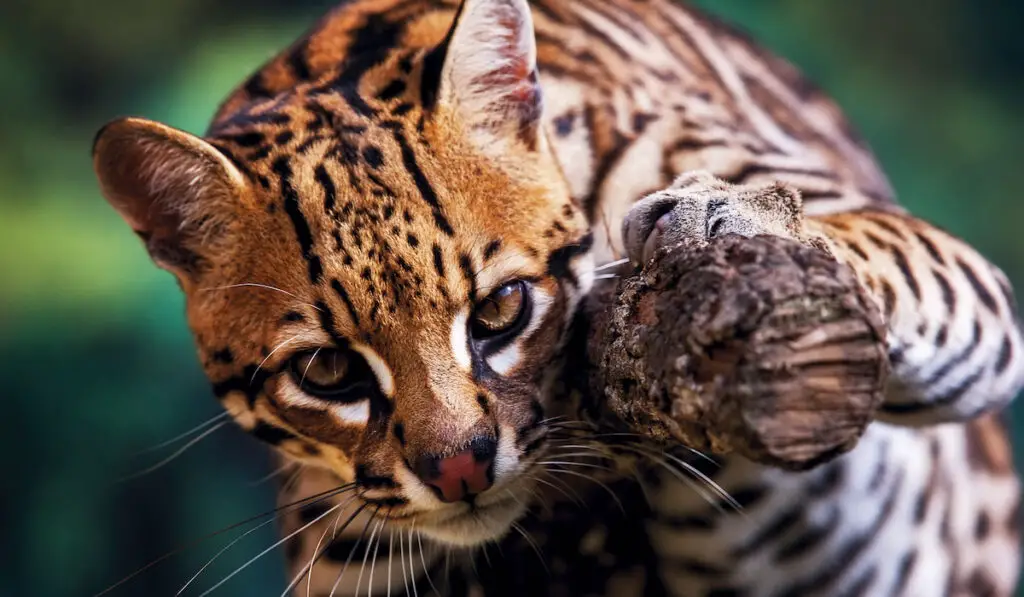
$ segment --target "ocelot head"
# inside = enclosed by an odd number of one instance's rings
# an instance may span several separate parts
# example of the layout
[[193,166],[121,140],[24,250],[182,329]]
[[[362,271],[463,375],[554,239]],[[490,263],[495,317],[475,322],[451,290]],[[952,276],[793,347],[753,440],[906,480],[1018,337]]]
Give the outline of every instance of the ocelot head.
[[[429,18],[405,27],[408,15],[373,15],[360,19],[326,19],[301,43],[301,67],[294,67],[294,51],[273,61],[230,97],[203,138],[139,117],[115,120],[98,132],[93,161],[104,196],[142,240],[155,264],[173,273],[186,296],[188,322],[217,397],[239,425],[298,461],[330,469],[375,511],[451,544],[474,544],[503,535],[531,499],[531,472],[544,448],[547,401],[543,387],[575,309],[592,282],[587,221],[573,200],[541,125],[542,106],[531,17],[525,0],[467,0],[452,19]],[[349,57],[327,39],[352,39]]]

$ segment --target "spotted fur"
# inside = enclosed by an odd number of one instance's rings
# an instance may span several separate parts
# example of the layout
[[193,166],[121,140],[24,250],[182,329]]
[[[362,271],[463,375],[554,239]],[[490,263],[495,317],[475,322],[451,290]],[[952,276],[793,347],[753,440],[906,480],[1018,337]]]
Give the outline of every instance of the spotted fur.
[[[343,3],[236,89],[220,108],[204,138],[136,117],[112,122],[97,135],[93,161],[105,196],[142,239],[156,263],[175,274],[186,296],[188,320],[216,395],[238,423],[302,468],[282,493],[287,553],[296,595],[374,593],[668,595],[1009,595],[1016,582],[1018,486],[1003,427],[994,416],[1021,387],[1021,344],[1010,286],[1003,275],[966,244],[902,211],[869,151],[834,105],[787,65],[721,24],[668,0],[352,0]],[[878,419],[854,451],[805,474],[784,473],[728,457],[712,463],[675,448],[634,441],[581,431],[597,403],[577,391],[563,361],[580,351],[566,343],[580,302],[600,280],[595,268],[643,248],[653,219],[699,197],[719,199],[669,226],[669,233],[794,233],[787,218],[805,213],[804,231],[853,267],[886,314],[894,381]],[[342,351],[367,382],[338,400],[324,400],[306,391],[294,357],[323,350]],[[471,330],[477,307],[510,281],[522,281],[529,307],[515,336],[484,342]],[[486,465],[488,490],[454,503],[430,481],[444,461],[471,453],[474,465]],[[744,204],[745,185],[777,184],[779,204]]]

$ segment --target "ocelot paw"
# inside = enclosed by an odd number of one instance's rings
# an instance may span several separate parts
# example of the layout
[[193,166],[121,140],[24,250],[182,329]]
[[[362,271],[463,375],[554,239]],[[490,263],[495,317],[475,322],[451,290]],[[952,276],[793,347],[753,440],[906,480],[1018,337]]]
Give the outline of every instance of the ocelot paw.
[[716,237],[732,234],[750,237],[761,235],[772,235],[790,238],[809,245],[821,246],[819,241],[805,230],[800,196],[798,192],[780,183],[762,186],[734,185],[721,180],[706,171],[694,171],[680,176],[669,188],[654,193],[638,201],[630,210],[623,221],[622,232],[627,255],[635,264],[646,264],[660,247],[676,245],[685,241],[705,243]]

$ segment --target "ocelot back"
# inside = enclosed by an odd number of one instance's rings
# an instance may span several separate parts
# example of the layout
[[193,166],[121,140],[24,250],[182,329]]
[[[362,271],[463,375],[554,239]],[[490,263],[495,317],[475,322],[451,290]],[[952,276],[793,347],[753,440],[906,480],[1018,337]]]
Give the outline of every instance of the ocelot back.
[[[216,395],[237,423],[296,463],[297,475],[284,487],[286,550],[296,595],[421,594],[768,596],[827,595],[1011,595],[1018,569],[1018,486],[1004,427],[994,416],[1022,386],[1022,348],[1011,290],[1004,275],[964,243],[897,208],[883,174],[836,107],[784,63],[730,30],[669,0],[349,0],[242,84],[224,103],[204,138],[136,117],[111,122],[95,139],[95,167],[105,196],[140,237],[157,264],[174,273],[187,297],[187,317]],[[810,223],[873,292],[886,319],[894,380],[878,418],[852,452],[803,474],[787,473],[727,457],[714,466],[677,448],[652,450],[636,428],[636,444],[578,431],[587,396],[564,397],[558,390],[567,336],[582,298],[604,278],[596,269],[644,246],[650,238],[621,238],[623,219],[636,218],[648,232],[657,213],[636,201],[698,170],[735,184],[785,183],[801,192]],[[758,213],[710,211],[706,234],[771,229]],[[677,183],[683,193],[728,188],[702,173]],[[694,482],[693,471],[711,477],[743,510],[724,509],[709,482]]]

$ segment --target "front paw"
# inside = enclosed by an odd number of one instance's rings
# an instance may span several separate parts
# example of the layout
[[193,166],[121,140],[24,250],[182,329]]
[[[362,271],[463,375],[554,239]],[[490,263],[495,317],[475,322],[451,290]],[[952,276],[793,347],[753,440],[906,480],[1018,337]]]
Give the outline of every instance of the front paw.
[[803,225],[802,204],[799,193],[795,190],[778,183],[764,186],[734,185],[718,179],[706,172],[700,171],[682,175],[667,189],[653,193],[637,202],[626,215],[622,227],[623,242],[629,257],[636,264],[646,264],[659,248],[676,245],[683,242],[705,243],[715,237],[732,234],[748,237],[770,235],[792,238],[805,243],[809,241]]

